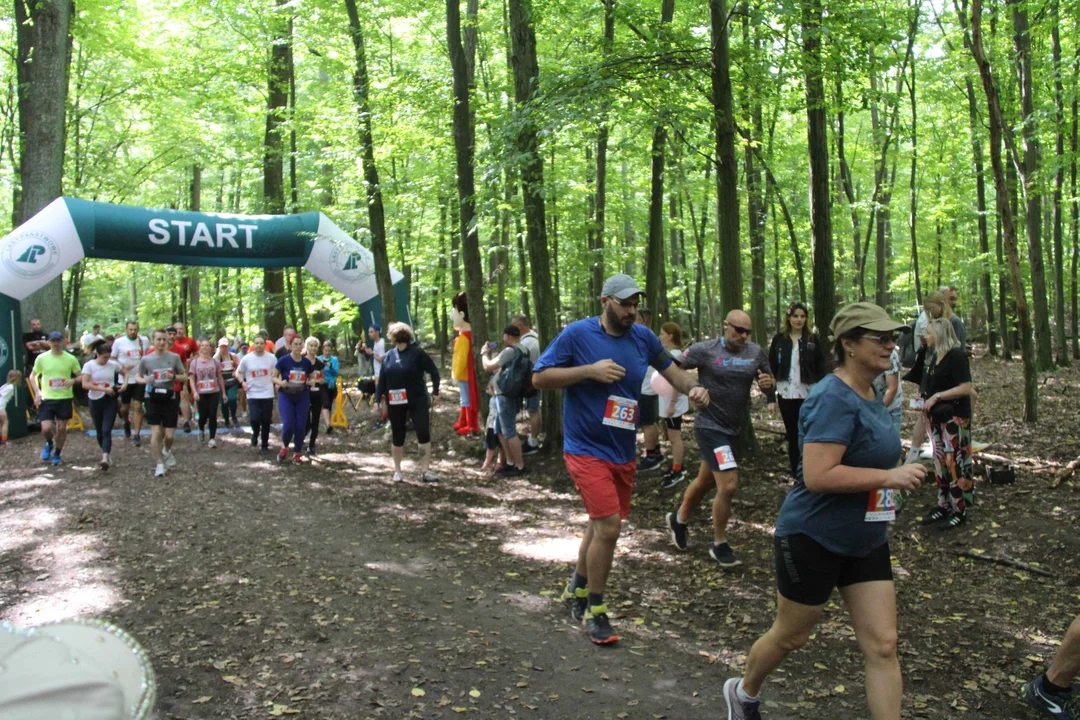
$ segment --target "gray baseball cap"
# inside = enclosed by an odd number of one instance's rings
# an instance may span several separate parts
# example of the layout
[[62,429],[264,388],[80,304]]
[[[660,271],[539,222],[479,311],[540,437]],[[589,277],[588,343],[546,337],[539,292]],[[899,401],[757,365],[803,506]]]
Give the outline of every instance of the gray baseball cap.
[[625,274],[617,274],[608,278],[605,282],[602,289],[601,297],[613,297],[620,300],[625,300],[635,295],[644,294],[644,291],[639,287],[634,279]]

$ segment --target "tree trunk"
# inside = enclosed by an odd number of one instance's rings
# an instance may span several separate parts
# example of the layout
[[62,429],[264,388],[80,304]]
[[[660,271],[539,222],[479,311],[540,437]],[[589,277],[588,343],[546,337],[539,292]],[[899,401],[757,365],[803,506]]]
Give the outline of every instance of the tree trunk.
[[1054,366],[1042,240],[1042,189],[1038,178],[1040,163],[1040,148],[1034,104],[1034,89],[1027,4],[1018,0],[1007,0],[1011,7],[1014,33],[1014,46],[1018,62],[1018,70],[1021,99],[1022,133],[1024,141],[1021,179],[1025,187],[1026,205],[1025,223],[1028,246],[1029,269],[1032,284],[1037,362],[1038,370],[1050,370]]
[[1078,313],[1078,260],[1080,260],[1080,201],[1077,196],[1077,167],[1078,133],[1080,122],[1078,91],[1080,87],[1080,46],[1077,46],[1073,67],[1073,90],[1071,111],[1072,117],[1070,143],[1070,191],[1072,254],[1071,267],[1071,327],[1073,360],[1080,360],[1080,313]]
[[[763,123],[761,95],[757,93],[748,93],[747,113],[751,122],[751,140],[745,145],[744,162],[747,189],[748,223],[751,251],[751,294],[750,299],[753,340],[763,346],[767,344],[766,309],[766,247],[766,208],[763,198],[761,173],[754,163],[754,147],[760,145],[763,134]],[[743,16],[743,40],[746,47],[752,47],[755,58],[760,56],[761,46],[759,27],[761,20],[755,8],[753,12],[754,36],[751,42],[750,33],[751,12]],[[746,87],[753,87],[754,78],[748,72],[745,79]],[[756,62],[753,67],[757,78],[763,77]]]
[[[545,344],[553,340],[559,330],[551,276],[545,224],[543,160],[538,150],[537,126],[529,111],[533,96],[539,86],[539,73],[536,51],[536,38],[532,18],[532,0],[509,0],[509,20],[511,36],[511,61],[513,73],[515,102],[523,112],[515,141],[518,153],[527,226],[528,246],[537,321],[541,342]],[[545,448],[558,449],[562,448],[562,409],[557,392],[548,391],[543,393],[544,412],[543,420],[546,439]]]
[[[26,221],[62,194],[65,147],[65,125],[71,45],[70,28],[75,4],[69,0],[39,0],[35,3],[16,0],[14,4],[17,42],[18,114],[19,135],[19,198],[15,206],[16,226]],[[31,319],[38,318],[46,331],[63,329],[62,276],[56,278],[21,302],[21,315],[26,330]]]
[[909,236],[911,251],[912,268],[915,286],[917,305],[922,306],[922,292],[919,269],[919,263],[917,239],[917,173],[918,151],[916,81],[915,63],[913,59],[909,81],[909,96],[911,104],[911,143],[912,147],[909,182],[909,197],[910,201],[909,222]]
[[991,67],[983,50],[982,35],[982,0],[973,0],[971,13],[972,41],[972,53],[978,66],[988,105],[991,165],[994,173],[997,207],[1002,224],[1004,245],[1018,314],[1025,384],[1025,420],[1032,423],[1037,422],[1038,410],[1038,395],[1035,350],[1032,341],[1032,327],[1021,273],[1016,229],[1001,154],[1004,126],[998,94]]
[[382,305],[383,325],[387,326],[397,320],[395,299],[387,252],[385,221],[385,213],[374,152],[368,74],[366,60],[365,42],[355,0],[345,0],[350,23],[350,30],[354,47],[356,67],[354,75],[354,97],[357,107],[362,162],[364,173],[375,277]]
[[839,177],[849,208],[851,219],[853,239],[853,256],[855,267],[856,285],[859,301],[865,300],[864,264],[861,258],[861,235],[855,197],[850,169],[846,160],[845,141],[845,116],[843,96],[843,81],[838,77],[836,81],[837,111],[837,122],[836,141]]
[[[286,206],[284,191],[283,141],[281,129],[288,105],[290,39],[285,39],[288,35],[288,22],[284,15],[288,10],[288,0],[277,0],[277,9],[271,13],[272,20],[270,30],[272,41],[268,79],[268,101],[264,142],[263,211],[269,214],[284,214]],[[264,288],[264,324],[273,340],[282,335],[285,322],[285,286],[283,270],[275,268],[267,268],[263,270]]]
[[[664,186],[665,154],[667,142],[666,117],[662,116],[655,120],[652,139],[649,217],[646,257],[645,304],[652,312],[653,331],[657,331],[662,319],[659,310],[663,295],[664,265]],[[674,13],[674,0],[662,0],[660,22],[657,40],[658,52],[663,53],[668,47],[667,35]]]
[[820,0],[803,0],[802,8],[803,30],[803,48],[806,62],[805,79],[808,120],[808,134],[810,185],[811,227],[813,242],[814,315],[818,334],[824,337],[835,313],[834,261],[832,242],[828,165],[828,145],[821,51],[821,29],[822,9]]
[[717,169],[717,233],[720,257],[719,268],[721,313],[742,307],[742,285],[737,157],[735,151],[735,123],[730,64],[727,0],[709,0],[711,59],[711,83]]
[[[606,113],[602,119],[597,137],[596,150],[594,216],[591,230],[590,259],[591,276],[590,293],[590,312],[599,315],[600,307],[599,297],[605,277],[604,246],[605,246],[607,158],[609,131]],[[600,0],[604,5],[604,30],[602,50],[603,57],[607,58],[610,54],[614,43],[615,19],[615,0]]]
[[1054,318],[1057,329],[1056,342],[1056,355],[1058,366],[1070,366],[1068,347],[1065,308],[1063,226],[1063,193],[1065,160],[1064,151],[1064,108],[1060,35],[1059,31],[1060,11],[1060,0],[1054,0],[1051,24],[1052,49],[1054,64],[1055,142],[1055,171],[1053,185],[1053,231],[1055,307]]

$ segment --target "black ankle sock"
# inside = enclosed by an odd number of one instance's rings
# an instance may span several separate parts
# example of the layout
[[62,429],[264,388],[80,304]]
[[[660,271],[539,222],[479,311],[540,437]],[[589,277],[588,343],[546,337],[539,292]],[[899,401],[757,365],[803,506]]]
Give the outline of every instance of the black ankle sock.
[[580,575],[576,570],[572,576],[570,584],[570,590],[573,591],[578,589],[587,587],[587,578]]
[[603,593],[597,593],[589,592],[588,597],[588,601],[589,607],[593,607],[602,606],[604,603]]
[[1048,676],[1044,673],[1041,678],[1043,688],[1052,695],[1062,695],[1069,692],[1070,688],[1057,686],[1049,680]]
[[651,457],[660,456],[661,452],[659,447],[652,449],[647,449],[646,454]]

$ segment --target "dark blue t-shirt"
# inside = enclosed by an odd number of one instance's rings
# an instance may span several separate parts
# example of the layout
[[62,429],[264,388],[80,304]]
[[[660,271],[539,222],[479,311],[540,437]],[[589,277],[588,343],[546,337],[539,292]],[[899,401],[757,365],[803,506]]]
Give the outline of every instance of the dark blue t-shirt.
[[665,351],[656,335],[645,326],[635,324],[622,336],[612,336],[603,329],[598,316],[569,324],[550,344],[534,366],[535,374],[552,367],[580,367],[608,358],[625,369],[625,375],[614,384],[603,384],[590,379],[564,389],[564,453],[589,456],[617,464],[629,463],[636,458],[636,421],[642,383],[649,365],[660,371],[666,370],[672,363],[671,355]]
[[298,361],[294,360],[291,354],[286,354],[277,360],[276,367],[280,374],[282,379],[288,382],[288,390],[299,391],[306,388],[306,384],[314,367],[312,363],[305,355]]
[[[830,375],[814,386],[801,409],[799,419],[799,435],[800,453],[805,443],[836,443],[847,447],[841,462],[845,466],[888,470],[896,467],[902,449],[900,435],[895,431],[888,409],[877,399],[864,399],[836,375]],[[887,522],[867,521],[871,493],[822,493],[809,491],[803,481],[803,469],[800,461],[796,483],[780,509],[775,532],[777,537],[804,533],[834,553],[862,558],[887,541]]]

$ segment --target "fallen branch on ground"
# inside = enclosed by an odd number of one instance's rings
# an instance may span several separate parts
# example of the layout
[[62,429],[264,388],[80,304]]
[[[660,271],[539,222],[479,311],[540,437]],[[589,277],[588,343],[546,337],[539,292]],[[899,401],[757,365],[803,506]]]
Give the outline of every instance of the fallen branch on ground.
[[1050,487],[1054,489],[1058,488],[1066,478],[1074,474],[1079,466],[1080,468],[1080,456],[1079,456],[1067,464],[1055,477]]
[[982,554],[978,554],[968,550],[962,550],[957,552],[958,555],[983,561],[1011,567],[1042,576],[1047,577],[1053,577],[1052,573],[1042,568],[1033,565],[1004,555]]

